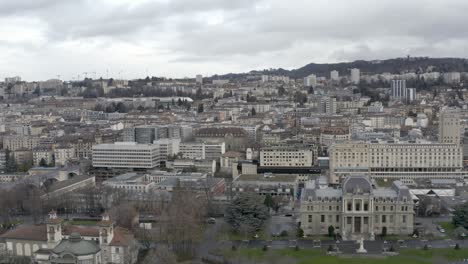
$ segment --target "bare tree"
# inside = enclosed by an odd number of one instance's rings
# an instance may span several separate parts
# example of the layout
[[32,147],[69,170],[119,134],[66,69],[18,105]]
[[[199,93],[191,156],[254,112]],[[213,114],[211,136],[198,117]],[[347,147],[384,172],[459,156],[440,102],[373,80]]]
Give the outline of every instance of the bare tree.
[[111,218],[115,221],[117,225],[128,229],[132,229],[134,228],[136,223],[135,220],[137,220],[138,213],[133,204],[128,202],[126,202],[112,208],[110,211]]
[[172,199],[167,208],[163,213],[161,223],[164,232],[163,236],[169,246],[179,257],[184,258],[194,256],[197,242],[199,242],[202,236],[203,230],[203,221],[206,214],[206,201],[203,197],[192,191],[180,190],[174,190]]
[[155,263],[166,264],[175,264],[177,263],[177,259],[173,252],[166,246],[162,245],[157,248],[158,249],[153,249],[149,251],[142,261],[141,264],[151,264]]

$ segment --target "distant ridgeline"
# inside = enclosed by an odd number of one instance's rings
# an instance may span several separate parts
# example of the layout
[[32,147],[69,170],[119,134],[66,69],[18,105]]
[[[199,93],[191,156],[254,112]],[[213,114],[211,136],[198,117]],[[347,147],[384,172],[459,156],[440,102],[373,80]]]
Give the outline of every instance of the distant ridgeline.
[[387,72],[389,73],[396,74],[407,71],[415,71],[422,70],[423,72],[430,66],[434,66],[433,70],[441,72],[451,72],[449,71],[463,72],[468,71],[468,60],[463,58],[440,58],[418,57],[407,57],[405,58],[399,58],[383,60],[374,60],[370,61],[358,60],[353,62],[349,62],[326,64],[322,64],[310,63],[300,68],[291,70],[280,69],[274,69],[259,71],[252,71],[248,73],[217,75],[213,76],[214,78],[231,79],[240,78],[246,75],[251,74],[283,75],[292,78],[303,78],[311,74],[314,74],[318,76],[329,76],[331,70],[336,70],[341,74],[348,73],[350,68],[359,68],[362,74],[374,74]]

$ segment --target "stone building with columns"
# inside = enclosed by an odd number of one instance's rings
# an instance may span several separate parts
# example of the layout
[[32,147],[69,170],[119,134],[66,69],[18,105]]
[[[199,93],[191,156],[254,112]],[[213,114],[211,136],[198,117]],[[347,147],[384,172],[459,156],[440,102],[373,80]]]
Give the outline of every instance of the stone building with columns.
[[384,234],[407,235],[412,235],[414,218],[413,202],[408,188],[399,181],[393,182],[390,188],[381,188],[372,183],[367,176],[348,176],[339,187],[325,187],[313,181],[307,183],[301,197],[300,218],[300,223],[305,235],[319,235],[328,234],[328,227],[333,226],[335,233],[340,234],[344,240],[356,240],[361,238],[373,240],[376,235]]

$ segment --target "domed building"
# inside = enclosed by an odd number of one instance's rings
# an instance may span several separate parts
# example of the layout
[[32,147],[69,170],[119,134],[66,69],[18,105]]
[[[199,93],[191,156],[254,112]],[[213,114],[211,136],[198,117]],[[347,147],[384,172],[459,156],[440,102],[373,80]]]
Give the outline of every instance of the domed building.
[[78,226],[67,224],[58,217],[56,211],[51,211],[45,224],[39,225],[23,225],[11,230],[0,236],[0,243],[4,244],[8,254],[12,256],[25,257],[31,257],[32,263],[43,264],[63,264],[67,263],[82,264],[99,264],[103,263],[128,264],[136,263],[138,251],[138,244],[133,234],[128,230],[124,228],[116,226],[107,213],[102,216],[102,220],[91,226]]
[[345,240],[356,240],[361,238],[374,240],[375,235],[384,234],[408,235],[413,233],[413,220],[414,216],[413,203],[408,187],[399,181],[394,181],[390,188],[381,188],[372,183],[367,176],[348,176],[337,189],[333,187],[320,188],[317,182],[313,181],[307,183],[301,198],[301,227],[306,235],[322,235],[327,234],[330,227]]
[[101,263],[101,257],[100,253],[101,249],[97,243],[92,241],[84,240],[79,233],[72,233],[69,238],[61,241],[55,248],[51,250],[50,263],[53,264],[65,264],[69,263],[84,264],[94,264]]

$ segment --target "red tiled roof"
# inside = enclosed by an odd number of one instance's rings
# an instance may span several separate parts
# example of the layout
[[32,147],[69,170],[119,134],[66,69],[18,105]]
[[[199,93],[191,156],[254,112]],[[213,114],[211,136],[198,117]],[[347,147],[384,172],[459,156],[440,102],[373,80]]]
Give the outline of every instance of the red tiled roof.
[[134,239],[134,237],[132,233],[128,230],[124,228],[120,227],[116,227],[114,231],[114,235],[112,240],[110,244],[112,246],[129,246]]
[[42,241],[47,241],[47,233],[46,226],[44,225],[24,225],[11,230],[0,236],[0,238],[5,239],[17,239],[21,240]]

